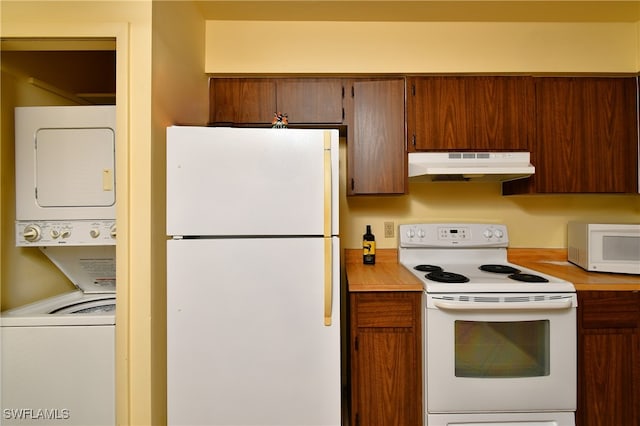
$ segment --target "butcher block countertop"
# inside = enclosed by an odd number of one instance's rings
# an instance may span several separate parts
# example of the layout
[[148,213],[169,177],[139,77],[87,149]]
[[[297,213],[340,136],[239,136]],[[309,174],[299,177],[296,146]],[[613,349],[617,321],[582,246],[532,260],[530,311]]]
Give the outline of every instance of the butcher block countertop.
[[[640,275],[588,272],[568,262],[566,249],[526,249],[514,248],[508,250],[508,258],[509,262],[544,273],[564,279],[573,283],[577,290],[640,291]],[[345,249],[345,265],[349,288],[349,292],[374,291],[423,291],[422,283],[412,273],[397,262],[397,249],[378,249],[376,253],[376,265],[363,265],[362,260],[362,250],[356,249]]]
[[363,265],[362,250],[356,249],[345,249],[345,267],[348,280],[348,291],[353,292],[376,291],[423,291],[423,286],[421,281],[414,275],[397,261],[397,249],[380,249],[376,250],[376,261],[375,265]]
[[516,264],[567,280],[573,283],[577,290],[629,290],[636,291],[640,290],[640,275],[603,273],[597,272],[588,272],[579,267],[572,264],[567,261],[567,249],[515,249],[508,249],[508,258],[510,262]]

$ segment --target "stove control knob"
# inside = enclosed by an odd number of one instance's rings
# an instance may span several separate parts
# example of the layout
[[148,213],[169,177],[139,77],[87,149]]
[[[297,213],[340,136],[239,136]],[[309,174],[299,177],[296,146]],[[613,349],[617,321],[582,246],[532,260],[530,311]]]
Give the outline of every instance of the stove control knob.
[[64,229],[63,231],[62,229],[61,237],[67,239],[65,238],[69,238],[71,235],[71,229]]
[[25,227],[23,231],[23,236],[26,241],[33,242],[40,240],[41,236],[41,230],[39,226],[31,224],[26,226]]
[[410,238],[413,238],[415,235],[415,231],[413,229],[409,229],[407,232],[407,236]]
[[100,230],[97,228],[92,228],[89,233],[92,239],[93,237],[94,239],[100,236]]
[[496,229],[494,232],[495,237],[499,239],[502,239],[504,235],[503,231],[499,229]]
[[115,239],[116,237],[116,226],[114,223],[110,228],[110,234],[111,238]]
[[417,234],[419,238],[424,238],[426,234],[424,230],[422,229],[418,229],[418,230]]
[[60,237],[60,231],[57,229],[51,229],[50,233],[51,237],[51,238],[56,239]]
[[490,239],[493,235],[493,233],[491,229],[487,229],[483,232],[483,236],[488,239],[489,237]]

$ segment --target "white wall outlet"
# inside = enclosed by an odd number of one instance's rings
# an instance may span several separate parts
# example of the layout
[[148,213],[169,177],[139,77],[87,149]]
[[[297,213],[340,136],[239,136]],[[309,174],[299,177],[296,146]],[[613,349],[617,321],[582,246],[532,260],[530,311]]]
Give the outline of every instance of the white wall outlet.
[[394,228],[394,222],[390,221],[386,222],[384,222],[384,237],[387,238],[393,238],[395,234]]

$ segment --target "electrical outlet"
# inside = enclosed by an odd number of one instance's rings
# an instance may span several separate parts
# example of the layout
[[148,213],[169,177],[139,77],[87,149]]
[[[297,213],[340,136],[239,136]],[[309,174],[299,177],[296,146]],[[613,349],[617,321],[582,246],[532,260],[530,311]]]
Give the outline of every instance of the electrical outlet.
[[384,237],[387,238],[393,238],[394,236],[394,222],[384,222]]

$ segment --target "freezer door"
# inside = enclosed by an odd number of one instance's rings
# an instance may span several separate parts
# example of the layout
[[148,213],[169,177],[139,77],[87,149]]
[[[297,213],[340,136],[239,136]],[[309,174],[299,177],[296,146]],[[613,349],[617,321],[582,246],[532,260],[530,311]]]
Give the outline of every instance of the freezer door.
[[[341,425],[339,243],[338,238],[257,238],[241,239],[189,239],[168,241],[167,330],[168,423],[172,425],[313,426],[336,426]],[[329,311],[330,325],[326,325],[325,239],[329,241],[330,250]]]
[[338,130],[264,129],[185,127],[175,126],[167,128],[167,234],[174,236],[205,235],[247,236],[266,235],[338,235]]

